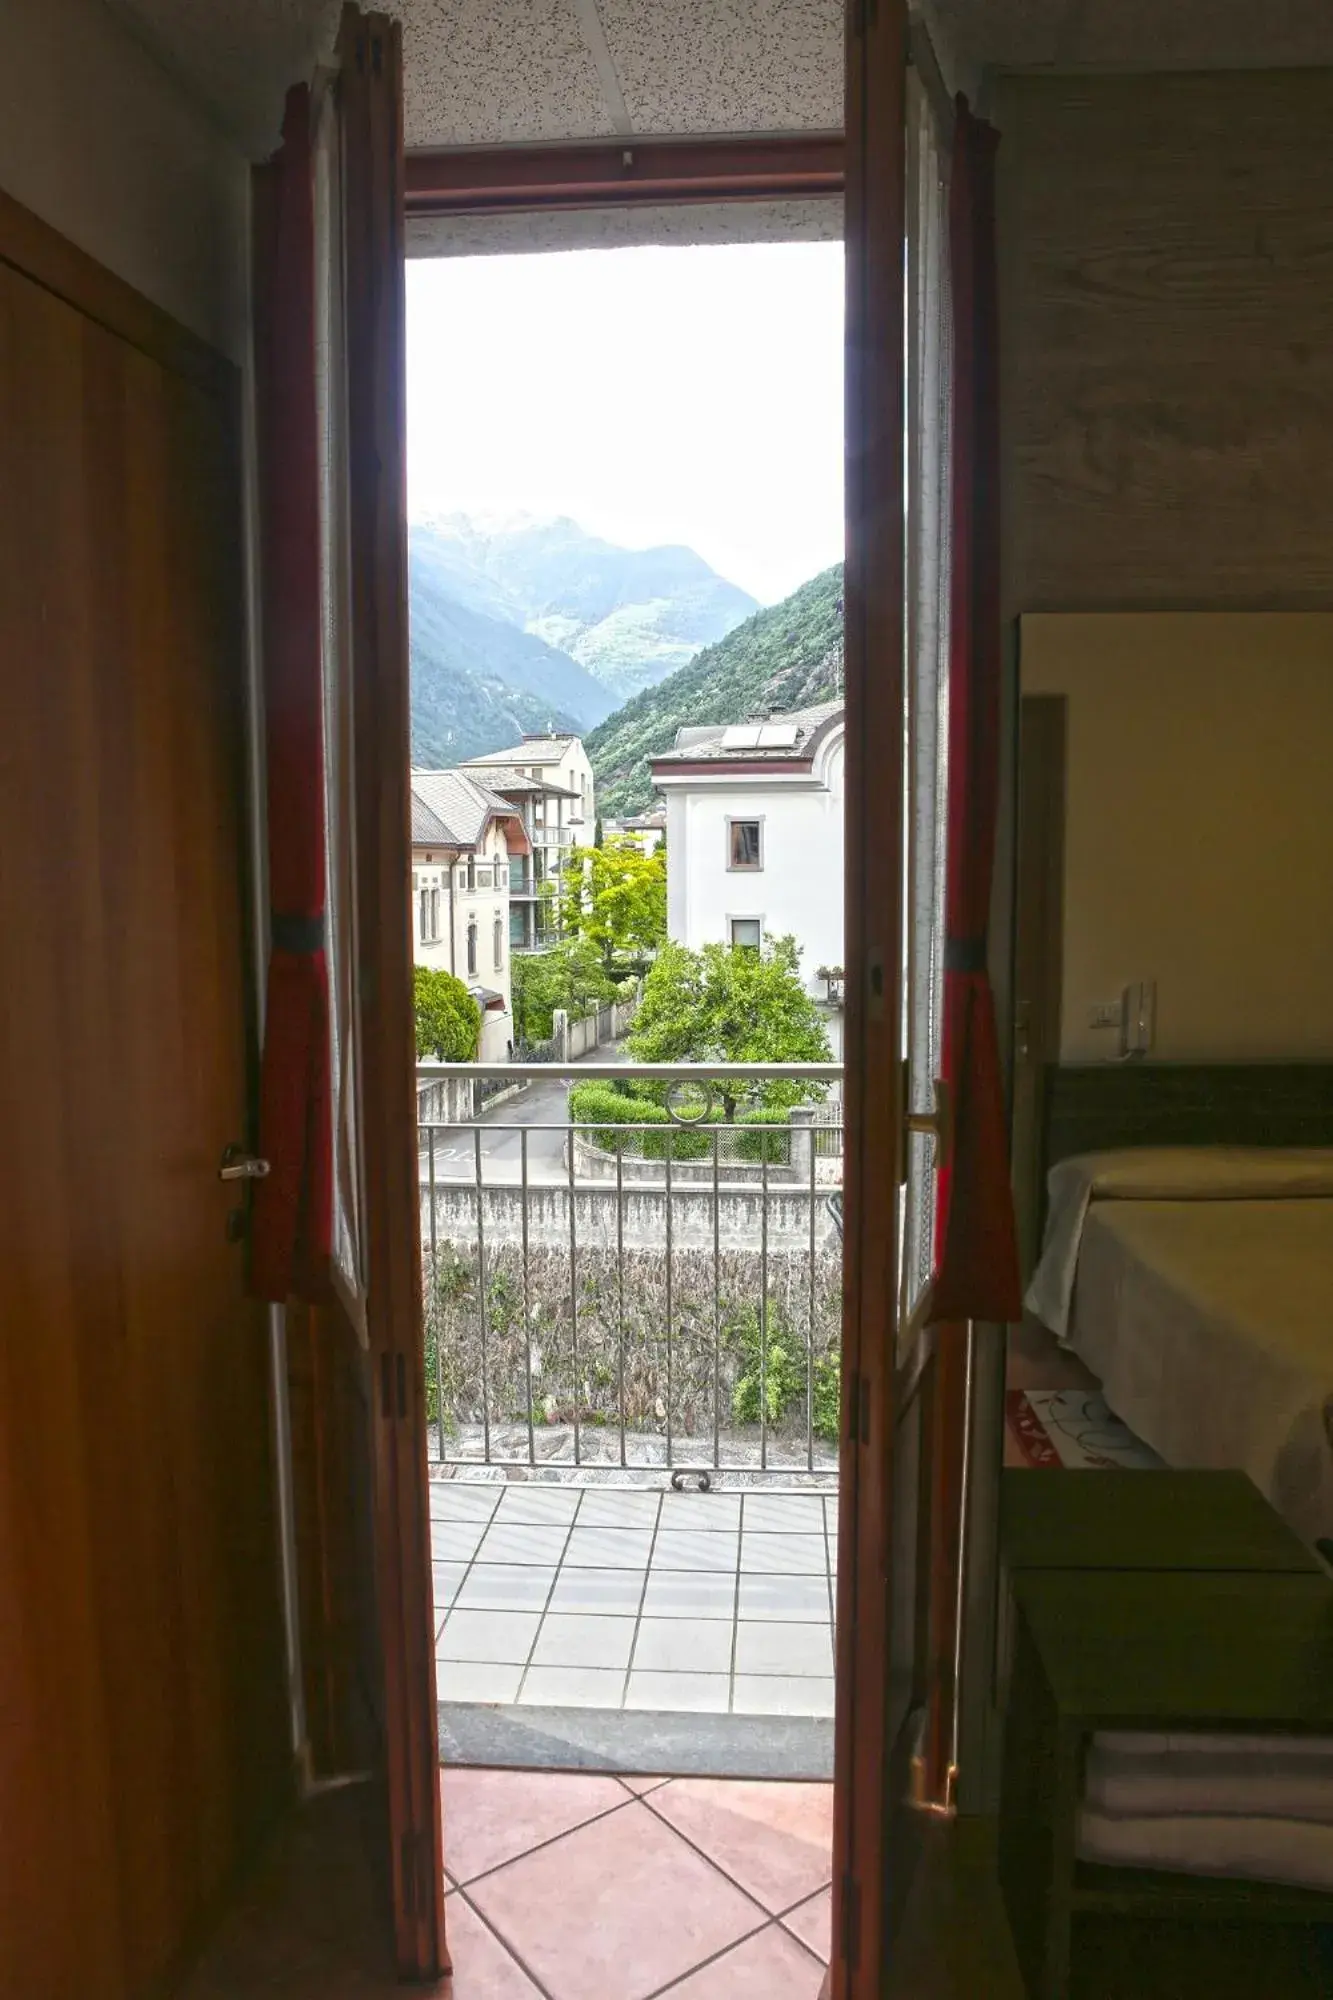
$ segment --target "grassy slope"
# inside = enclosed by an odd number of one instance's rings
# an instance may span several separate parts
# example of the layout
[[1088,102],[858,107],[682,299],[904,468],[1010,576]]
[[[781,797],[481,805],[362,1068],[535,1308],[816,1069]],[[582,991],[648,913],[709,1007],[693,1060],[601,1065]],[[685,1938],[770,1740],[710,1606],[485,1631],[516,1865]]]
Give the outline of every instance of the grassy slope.
[[842,662],[842,567],[835,564],[778,605],[759,612],[666,679],[638,694],[584,739],[594,768],[598,814],[617,816],[650,808],[655,800],[648,759],[671,748],[680,725],[739,722],[752,712],[789,712],[832,697],[840,690]]

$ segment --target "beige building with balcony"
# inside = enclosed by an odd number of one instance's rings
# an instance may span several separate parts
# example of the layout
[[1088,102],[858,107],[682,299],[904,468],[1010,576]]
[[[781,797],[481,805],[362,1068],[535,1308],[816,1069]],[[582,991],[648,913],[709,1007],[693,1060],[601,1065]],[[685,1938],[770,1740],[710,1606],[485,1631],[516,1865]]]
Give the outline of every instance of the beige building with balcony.
[[463,981],[482,1009],[481,1061],[504,1061],[509,1054],[513,1035],[510,965],[510,869],[531,867],[533,848],[520,813],[511,802],[463,770],[412,772],[412,898],[415,963],[448,971]]
[[483,783],[494,784],[489,773],[499,768],[526,776],[567,797],[559,823],[568,829],[570,844],[592,844],[596,822],[593,771],[581,738],[571,732],[527,733],[519,744],[468,761],[466,768],[483,773]]
[[539,950],[559,933],[558,887],[563,856],[575,845],[591,839],[591,830],[571,816],[581,809],[582,793],[526,772],[480,760],[468,769],[484,780],[486,788],[507,802],[518,813],[530,847],[523,855],[511,851],[509,867],[509,937],[512,951]]

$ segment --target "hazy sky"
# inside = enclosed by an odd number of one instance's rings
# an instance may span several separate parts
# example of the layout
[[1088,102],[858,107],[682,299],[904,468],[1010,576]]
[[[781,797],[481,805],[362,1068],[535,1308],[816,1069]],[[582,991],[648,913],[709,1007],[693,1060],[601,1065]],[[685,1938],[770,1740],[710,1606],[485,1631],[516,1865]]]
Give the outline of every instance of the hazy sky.
[[843,275],[841,242],[676,248],[648,247],[491,257],[410,260],[407,267],[409,492],[413,516],[428,510],[569,515],[591,531],[630,547],[684,542],[763,602],[774,602],[843,554],[842,388]]

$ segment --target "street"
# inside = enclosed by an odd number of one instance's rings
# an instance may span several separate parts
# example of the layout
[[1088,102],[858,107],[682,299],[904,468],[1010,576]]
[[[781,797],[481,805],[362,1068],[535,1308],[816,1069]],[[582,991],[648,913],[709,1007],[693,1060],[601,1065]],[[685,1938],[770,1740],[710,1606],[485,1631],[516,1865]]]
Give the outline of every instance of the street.
[[[483,1179],[488,1183],[520,1185],[522,1177],[522,1129],[527,1128],[527,1175],[530,1184],[563,1182],[567,1177],[565,1138],[568,1122],[567,1079],[557,1076],[534,1083],[517,1096],[484,1111],[473,1123],[447,1128],[434,1128],[435,1180],[475,1184],[477,1139],[480,1134]],[[618,1044],[598,1048],[587,1060],[602,1063],[624,1060]],[[420,1154],[421,1180],[427,1184],[430,1174],[430,1147],[423,1133]]]

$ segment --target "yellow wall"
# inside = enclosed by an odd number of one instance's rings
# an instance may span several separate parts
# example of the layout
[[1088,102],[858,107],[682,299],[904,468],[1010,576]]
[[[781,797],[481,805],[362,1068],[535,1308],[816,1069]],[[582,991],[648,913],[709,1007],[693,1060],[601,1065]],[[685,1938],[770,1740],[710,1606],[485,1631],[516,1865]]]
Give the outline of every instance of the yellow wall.
[[1158,981],[1156,1057],[1206,1059],[1333,1056],[1333,614],[1028,614],[1020,624],[1023,692],[1068,696],[1062,1060],[1096,1059],[1117,1053],[1117,1035],[1087,1025],[1092,1003],[1116,998],[1124,983],[1154,977]]
[[247,169],[238,149],[125,30],[103,0],[0,0],[0,43],[7,55],[0,67],[0,188],[224,353],[240,360],[246,345]]

